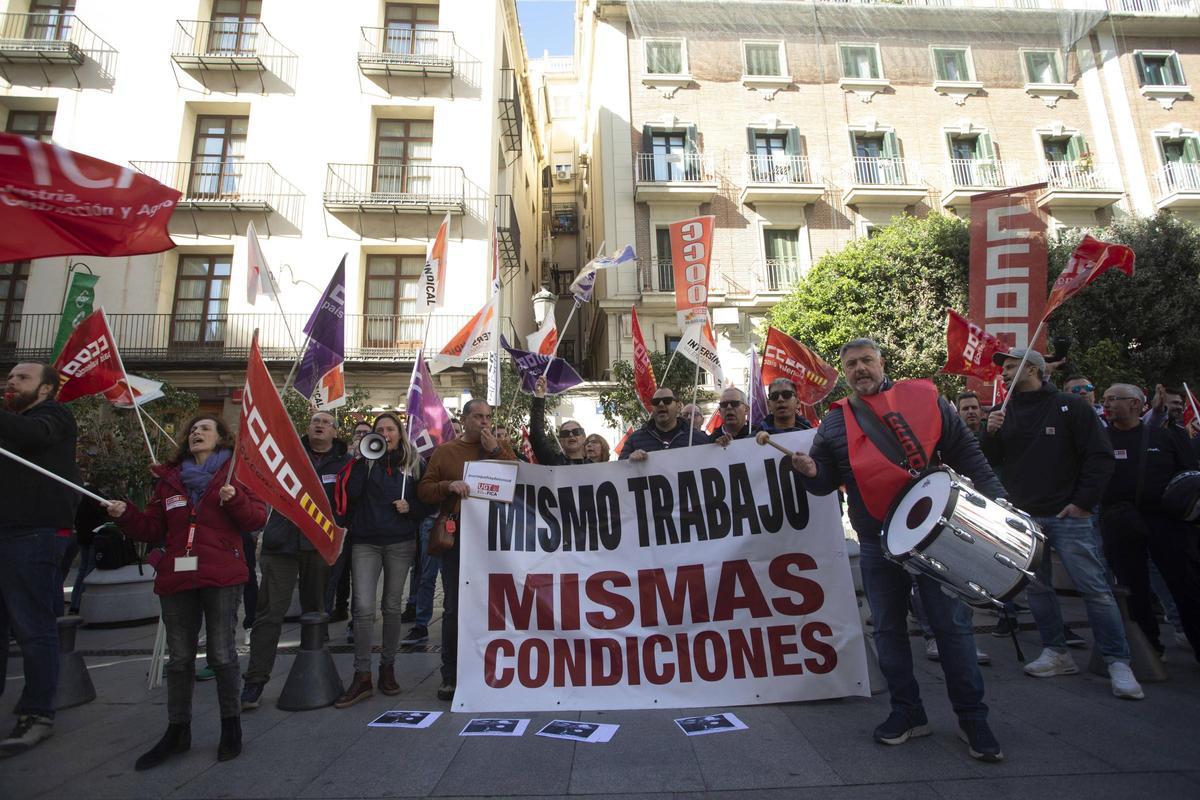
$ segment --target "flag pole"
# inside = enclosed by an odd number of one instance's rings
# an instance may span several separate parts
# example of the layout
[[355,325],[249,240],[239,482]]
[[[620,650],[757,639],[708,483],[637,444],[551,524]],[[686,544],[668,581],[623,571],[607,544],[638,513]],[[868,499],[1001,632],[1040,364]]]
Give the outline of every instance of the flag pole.
[[1183,382],[1183,386],[1187,395],[1187,398],[1192,409],[1193,413],[1195,419],[1200,420],[1200,410],[1197,409],[1197,403],[1186,382]]
[[[238,450],[238,443],[235,439],[235,444],[229,465],[224,485],[231,485],[233,475],[237,460]],[[259,329],[255,327],[252,338],[251,350],[252,352],[256,349],[259,333]],[[280,393],[280,398],[282,402],[282,393]]]
[[157,465],[158,463],[154,450],[150,442],[147,430],[141,415],[141,411],[136,401],[133,388],[129,384],[128,373],[124,366],[119,350],[119,346],[111,332],[108,322],[106,313],[101,306],[100,311],[105,327],[113,341],[115,358],[124,378],[126,387],[128,388],[138,422],[153,465]]
[[0,446],[0,454],[25,466],[30,468],[43,475],[86,496],[95,500],[106,507],[112,502],[89,490],[49,471],[40,466],[29,461],[24,458],[13,453]]
[[[549,370],[556,357],[558,348],[562,340],[563,336],[560,335],[556,338],[554,347],[543,374],[548,376]],[[579,298],[575,296],[574,302],[563,327],[564,334],[568,331],[570,323],[576,311],[581,305]]]
[[[700,367],[700,354],[698,350],[697,354],[693,390],[691,405],[696,406],[698,394],[698,387]],[[692,427],[690,417],[687,421],[689,428],[689,438],[688,447],[690,448],[694,441],[694,437],[695,429]]]
[[1025,347],[1025,352],[1014,374],[1012,384],[1008,386],[1008,391],[1002,404],[999,411],[1004,412],[1009,402],[1015,393],[1015,386],[1028,360],[1030,354],[1046,322],[1046,318],[1043,318],[1039,323],[1030,339],[1029,344]]

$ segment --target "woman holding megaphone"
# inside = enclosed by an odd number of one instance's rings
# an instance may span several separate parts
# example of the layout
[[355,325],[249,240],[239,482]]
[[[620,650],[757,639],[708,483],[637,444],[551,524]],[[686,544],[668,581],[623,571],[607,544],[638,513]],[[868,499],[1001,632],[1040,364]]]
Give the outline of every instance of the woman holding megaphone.
[[383,575],[382,613],[383,617],[382,647],[378,680],[380,691],[389,696],[401,692],[394,675],[394,661],[401,635],[404,584],[416,556],[418,525],[431,510],[416,498],[416,487],[421,474],[421,460],[397,416],[386,411],[376,418],[372,433],[360,440],[359,457],[343,475],[338,499],[352,537],[351,558],[355,655],[352,685],[334,702],[337,708],[345,708],[373,695],[371,660],[378,580]]

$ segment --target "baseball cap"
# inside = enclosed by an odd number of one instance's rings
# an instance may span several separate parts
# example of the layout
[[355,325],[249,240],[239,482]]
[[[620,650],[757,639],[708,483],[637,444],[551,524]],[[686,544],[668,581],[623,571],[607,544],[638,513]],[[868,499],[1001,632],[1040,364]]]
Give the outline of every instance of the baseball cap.
[[[992,360],[994,364],[1002,366],[1007,359],[1012,358],[1020,360],[1026,356],[1027,348],[1015,348],[1005,352],[997,352],[993,355]],[[1034,366],[1040,369],[1044,369],[1046,365],[1045,360],[1041,353],[1035,350],[1029,349],[1026,364]]]

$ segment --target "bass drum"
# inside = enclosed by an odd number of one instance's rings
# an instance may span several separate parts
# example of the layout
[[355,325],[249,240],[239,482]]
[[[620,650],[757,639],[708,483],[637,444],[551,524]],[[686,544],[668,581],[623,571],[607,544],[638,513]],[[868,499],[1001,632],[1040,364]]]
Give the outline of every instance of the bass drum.
[[993,500],[976,491],[969,479],[944,466],[919,476],[901,492],[883,523],[883,542],[886,555],[915,573],[928,575],[961,595],[967,602],[977,605],[1000,605],[1016,596],[1034,576],[1045,553],[1045,538],[1038,525],[1026,514],[1002,500]]

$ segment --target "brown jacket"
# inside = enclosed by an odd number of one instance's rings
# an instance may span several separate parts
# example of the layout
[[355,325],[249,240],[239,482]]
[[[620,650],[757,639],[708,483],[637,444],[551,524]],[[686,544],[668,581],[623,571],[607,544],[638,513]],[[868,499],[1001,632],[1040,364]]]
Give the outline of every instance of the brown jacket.
[[439,511],[458,514],[462,498],[449,490],[451,482],[462,480],[465,462],[483,460],[517,460],[509,445],[501,444],[499,453],[493,457],[485,452],[481,443],[470,443],[460,438],[438,446],[434,451],[417,488],[417,496],[423,503],[439,506]]

